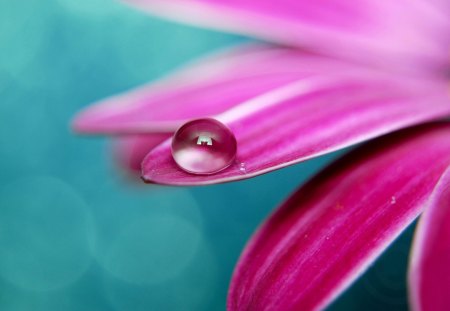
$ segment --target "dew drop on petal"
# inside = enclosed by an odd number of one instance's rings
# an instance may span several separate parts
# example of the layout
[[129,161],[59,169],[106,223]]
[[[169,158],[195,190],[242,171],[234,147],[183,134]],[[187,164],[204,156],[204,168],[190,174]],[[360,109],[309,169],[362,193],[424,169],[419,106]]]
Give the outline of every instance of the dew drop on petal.
[[226,126],[217,120],[210,118],[203,118],[189,121],[180,127],[174,135],[172,142],[172,156],[179,167],[185,171],[194,174],[212,174],[220,171],[226,168],[232,164],[236,156],[237,148],[237,143],[233,132]]
[[239,165],[239,170],[242,174],[246,174],[247,172],[246,164],[243,162],[242,161]]
[[394,204],[396,204],[396,198],[397,197],[393,196],[392,195],[390,203],[393,205]]

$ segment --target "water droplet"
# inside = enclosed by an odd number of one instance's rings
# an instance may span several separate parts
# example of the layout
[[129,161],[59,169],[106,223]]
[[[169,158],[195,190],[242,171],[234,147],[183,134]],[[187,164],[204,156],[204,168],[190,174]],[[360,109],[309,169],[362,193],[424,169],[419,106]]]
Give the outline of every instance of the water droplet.
[[175,161],[180,168],[187,172],[195,174],[212,174],[220,171],[232,164],[235,158],[237,149],[237,143],[234,135],[230,129],[220,122],[214,119],[208,118],[202,118],[189,121],[180,127],[175,134],[172,141],[172,155]]
[[389,203],[393,204],[396,204],[396,197],[394,196],[391,197],[391,202]]
[[239,164],[239,171],[244,174],[245,174],[247,173],[246,164],[243,162]]

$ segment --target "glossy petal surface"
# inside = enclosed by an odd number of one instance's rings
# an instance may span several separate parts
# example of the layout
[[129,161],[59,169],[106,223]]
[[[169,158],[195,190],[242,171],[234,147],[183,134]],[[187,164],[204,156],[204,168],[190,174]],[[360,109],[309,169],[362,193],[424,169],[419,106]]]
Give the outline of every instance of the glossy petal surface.
[[317,1],[301,0],[130,0],[124,1],[154,14],[197,25],[255,36],[274,41],[305,47],[331,55],[382,66],[391,69],[411,70],[431,66],[436,68],[448,59],[449,40],[448,17],[445,12],[421,0],[412,0],[407,4],[397,1],[359,0],[350,2],[346,0],[323,0]]
[[[398,129],[434,119],[450,115],[450,105],[447,86],[425,86],[425,82],[408,85],[405,80],[400,83],[393,82],[383,77],[358,73],[354,76],[336,75],[331,74],[306,78],[248,101],[215,117],[226,124],[234,133],[237,140],[238,150],[235,164],[216,174],[201,177],[189,174],[179,169],[173,161],[170,148],[171,141],[166,141],[150,152],[143,162],[143,178],[149,182],[179,185],[193,185],[208,184],[243,179],[258,175],[385,134]],[[243,162],[246,167],[245,173],[239,168]]]
[[413,310],[432,311],[443,311],[448,310],[450,303],[450,297],[449,293],[450,285],[450,170],[441,179],[428,204],[425,212],[421,219],[416,232],[411,260],[409,273],[410,299]]
[[92,134],[135,134],[168,132],[172,133],[185,121],[189,119],[209,116],[217,114],[261,94],[300,79],[316,74],[321,74],[341,71],[355,70],[354,66],[344,64],[337,61],[307,54],[296,50],[255,44],[236,47],[203,59],[159,81],[132,91],[106,99],[82,111],[74,120],[73,127],[77,132]]
[[424,208],[441,176],[450,164],[450,124],[440,123],[413,128],[382,137],[353,151],[323,171],[295,193],[265,222],[250,241],[240,259],[232,279],[228,300],[228,310],[281,310],[321,310],[354,281]]

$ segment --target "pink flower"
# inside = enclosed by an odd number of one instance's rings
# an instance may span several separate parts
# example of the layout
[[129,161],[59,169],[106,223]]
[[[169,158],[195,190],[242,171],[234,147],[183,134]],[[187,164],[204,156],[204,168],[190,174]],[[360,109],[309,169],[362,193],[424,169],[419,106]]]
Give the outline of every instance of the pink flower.
[[[74,127],[78,132],[130,135],[121,139],[120,156],[135,170],[142,161],[142,178],[148,182],[177,185],[200,185],[245,179],[362,142],[370,140],[327,168],[292,195],[257,231],[242,254],[231,281],[227,310],[319,310],[324,308],[357,278],[421,212],[425,210],[416,233],[410,267],[410,300],[414,310],[445,310],[450,303],[450,297],[446,291],[450,288],[450,135],[450,123],[444,122],[427,123],[450,116],[450,92],[448,71],[450,67],[450,3],[446,0],[379,1],[371,0],[348,1],[340,0],[128,0],[131,4],[153,13],[201,25],[251,35],[286,46],[251,44],[231,49],[202,61],[164,80],[106,100],[85,110],[75,119]],[[172,156],[170,135],[190,118],[211,117],[227,125],[236,138],[237,148],[234,162],[220,171],[207,175],[189,173],[179,167]],[[209,145],[209,137],[198,137],[202,144]]]

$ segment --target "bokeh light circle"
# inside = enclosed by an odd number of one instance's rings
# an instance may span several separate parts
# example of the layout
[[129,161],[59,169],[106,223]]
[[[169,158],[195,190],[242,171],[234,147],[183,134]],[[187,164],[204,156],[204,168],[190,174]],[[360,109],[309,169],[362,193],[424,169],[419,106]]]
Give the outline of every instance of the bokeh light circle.
[[111,247],[106,260],[105,266],[110,273],[119,278],[128,282],[138,284],[153,284],[163,282],[176,276],[187,266],[196,252],[201,242],[202,235],[198,228],[187,221],[174,215],[164,215],[139,219],[131,223],[125,228],[122,231]]
[[216,308],[211,308],[211,304],[223,306],[225,294],[218,291],[218,285],[220,282],[218,261],[208,243],[204,243],[198,250],[190,262],[180,274],[173,278],[164,282],[152,284],[131,284],[116,278],[106,278],[104,283],[106,295],[114,309],[118,311],[127,310],[139,311],[158,310],[184,310],[209,311]]
[[13,181],[0,190],[0,275],[8,281],[21,288],[37,291],[54,290],[69,285],[78,279],[89,268],[91,257],[88,241],[91,230],[91,224],[88,210],[85,203],[74,188],[60,180],[49,176],[31,176]]
[[94,255],[100,266],[110,274],[121,280],[134,284],[154,284],[173,278],[178,274],[188,265],[198,248],[203,242],[203,219],[197,203],[188,190],[184,189],[169,189],[156,186],[152,187],[125,186],[119,181],[112,179],[95,189],[88,202],[92,208],[95,225],[95,235],[91,242]]

